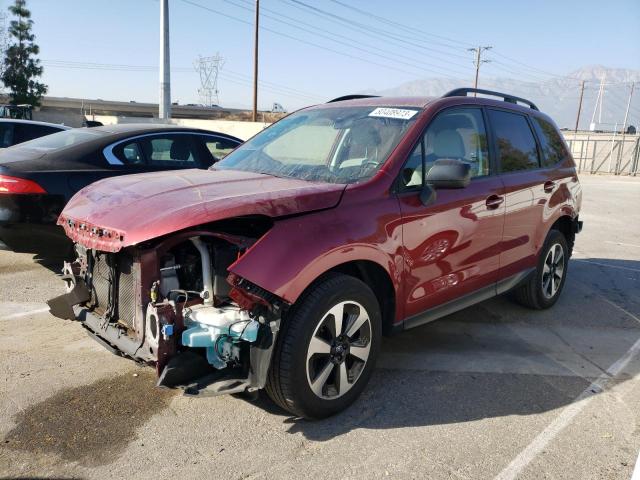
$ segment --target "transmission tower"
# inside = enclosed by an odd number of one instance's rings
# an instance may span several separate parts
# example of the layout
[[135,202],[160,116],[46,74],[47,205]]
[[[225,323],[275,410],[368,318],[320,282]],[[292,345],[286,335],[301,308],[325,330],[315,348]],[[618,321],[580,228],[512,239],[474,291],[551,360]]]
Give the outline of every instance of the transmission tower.
[[214,56],[204,57],[199,55],[197,60],[194,62],[194,66],[200,77],[200,87],[198,93],[202,104],[208,106],[219,104],[218,75],[224,64],[224,60],[217,52]]

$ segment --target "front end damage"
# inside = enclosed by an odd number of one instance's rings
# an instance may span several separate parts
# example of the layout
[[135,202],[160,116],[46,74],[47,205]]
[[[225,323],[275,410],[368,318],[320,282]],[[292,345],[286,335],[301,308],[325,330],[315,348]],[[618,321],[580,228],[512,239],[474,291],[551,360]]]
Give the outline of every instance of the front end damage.
[[67,293],[48,301],[51,313],[60,318],[79,321],[92,337],[112,352],[155,367],[159,376],[158,386],[183,389],[187,395],[214,395],[254,391],[264,387],[282,315],[287,306],[283,300],[242,278],[228,273],[228,269],[257,239],[233,234],[202,230],[178,233],[163,240],[112,252],[90,249],[76,243],[77,259],[65,265],[63,278],[67,284]]

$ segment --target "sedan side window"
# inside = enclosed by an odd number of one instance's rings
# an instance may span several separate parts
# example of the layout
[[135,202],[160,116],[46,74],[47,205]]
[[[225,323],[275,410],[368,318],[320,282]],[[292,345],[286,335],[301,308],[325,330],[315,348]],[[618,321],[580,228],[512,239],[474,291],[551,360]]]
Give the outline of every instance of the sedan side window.
[[200,163],[194,148],[190,135],[180,134],[167,134],[152,137],[147,140],[144,145],[145,153],[148,159],[149,165],[166,168],[177,167],[189,167],[193,168],[198,167]]
[[135,141],[130,143],[126,144],[122,147],[120,156],[124,163],[135,165],[141,165],[145,163],[144,158],[141,147],[137,141]]
[[238,143],[234,141],[220,137],[204,136],[196,137],[204,139],[207,148],[216,161],[221,160],[238,146]]
[[461,160],[471,165],[471,176],[475,177],[489,175],[490,171],[487,135],[481,110],[477,108],[453,108],[440,113],[429,125],[421,140],[409,157],[402,171],[400,182],[402,190],[421,189],[424,178],[436,160],[445,159],[454,159]]
[[12,123],[8,122],[0,122],[0,147],[4,148],[12,146],[14,144],[13,140],[14,136],[14,127]]
[[504,173],[509,172],[530,170],[539,168],[540,164],[539,161],[536,141],[527,120],[525,116],[515,113],[508,112],[500,110],[488,110],[488,116],[495,134],[499,157],[500,171]]

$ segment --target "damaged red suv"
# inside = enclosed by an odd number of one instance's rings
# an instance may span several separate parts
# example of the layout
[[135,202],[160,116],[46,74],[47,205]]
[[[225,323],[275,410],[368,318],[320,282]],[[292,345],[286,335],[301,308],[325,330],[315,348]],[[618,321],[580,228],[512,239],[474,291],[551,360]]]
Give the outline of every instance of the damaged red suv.
[[372,374],[382,335],[417,326],[510,290],[521,304],[541,310],[555,304],[563,288],[574,240],[582,225],[578,218],[582,193],[572,158],[554,123],[529,101],[501,93],[461,88],[438,98],[389,98],[349,96],[293,113],[252,138],[208,171],[190,170],[133,175],[98,181],[75,195],[58,220],[76,244],[77,260],[64,266],[68,293],[48,301],[53,315],[79,321],[96,340],[115,353],[156,366],[159,386],[180,388],[192,395],[250,392],[264,388],[277,404],[298,416],[320,418],[341,411],[359,396]]

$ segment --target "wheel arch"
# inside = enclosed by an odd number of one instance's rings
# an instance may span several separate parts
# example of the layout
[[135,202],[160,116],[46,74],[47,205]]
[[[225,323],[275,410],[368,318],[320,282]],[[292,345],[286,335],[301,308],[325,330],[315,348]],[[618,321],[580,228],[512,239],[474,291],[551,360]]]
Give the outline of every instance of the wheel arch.
[[566,214],[564,214],[557,218],[548,230],[557,230],[561,232],[565,237],[568,246],[569,252],[569,256],[571,256],[573,251],[573,247],[575,242],[575,235],[574,224],[575,220],[573,216]]
[[394,327],[396,316],[396,292],[394,288],[392,279],[386,269],[379,264],[369,260],[353,260],[335,266],[323,274],[320,278],[329,273],[339,273],[357,278],[367,285],[373,292],[379,304],[382,318],[383,334],[388,335],[392,333]]

